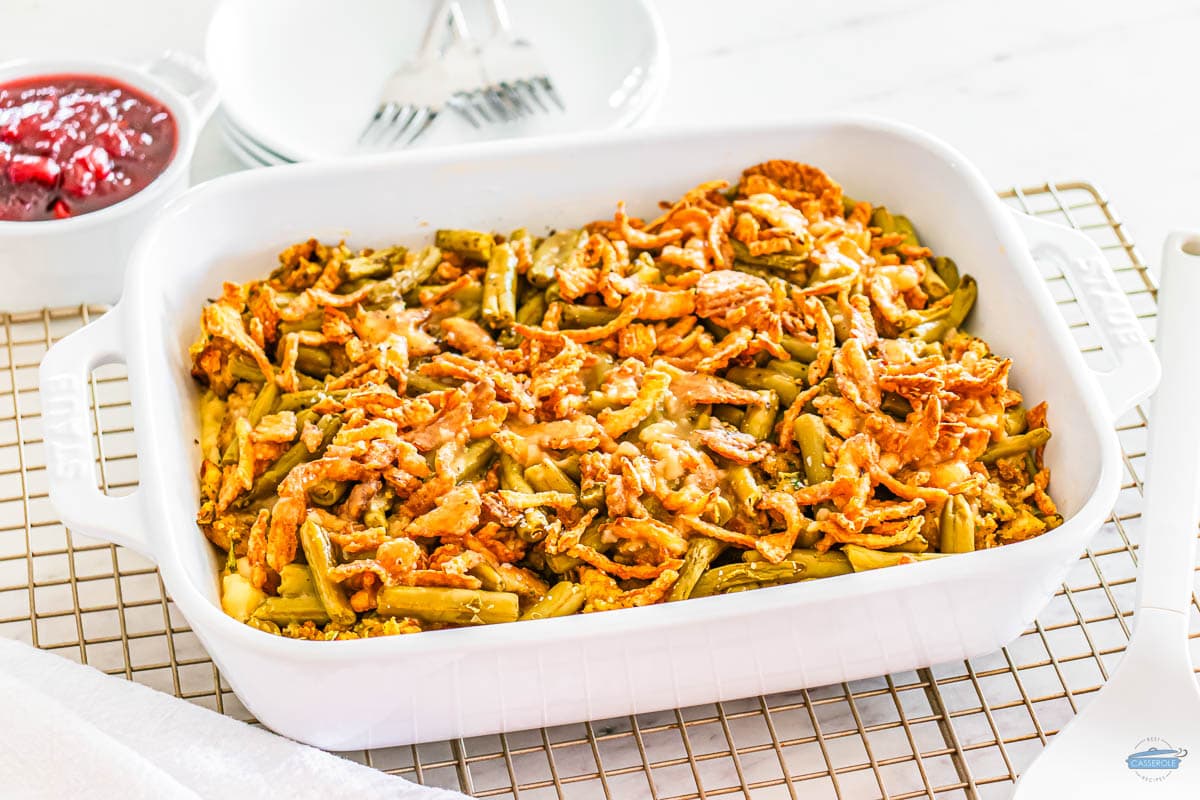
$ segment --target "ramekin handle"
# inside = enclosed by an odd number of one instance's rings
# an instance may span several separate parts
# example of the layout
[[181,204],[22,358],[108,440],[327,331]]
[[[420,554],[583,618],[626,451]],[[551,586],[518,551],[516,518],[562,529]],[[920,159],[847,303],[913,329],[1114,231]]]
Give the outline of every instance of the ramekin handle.
[[1160,364],[1154,349],[1127,296],[1118,283],[1115,274],[1095,242],[1081,232],[1018,212],[1014,212],[1035,261],[1048,262],[1059,268],[1071,287],[1088,321],[1099,335],[1105,352],[1113,359],[1115,365],[1107,371],[1095,371],[1114,421],[1148,398],[1154,391],[1161,376]]
[[140,492],[118,497],[107,496],[98,489],[92,445],[92,426],[89,417],[88,385],[91,372],[101,365],[123,362],[121,308],[119,304],[94,322],[74,332],[51,347],[41,362],[39,373],[44,445],[47,466],[50,501],[67,527],[132,549],[152,559],[140,505]]
[[168,50],[143,66],[146,71],[169,85],[185,97],[191,105],[197,117],[197,129],[204,124],[216,109],[218,99],[216,83],[201,60],[189,54],[178,51]]

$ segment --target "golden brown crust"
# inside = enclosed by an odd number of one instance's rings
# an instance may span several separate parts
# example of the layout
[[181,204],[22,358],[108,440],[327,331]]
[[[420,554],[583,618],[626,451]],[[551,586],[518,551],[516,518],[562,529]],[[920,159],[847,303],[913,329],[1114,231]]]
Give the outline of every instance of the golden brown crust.
[[[844,204],[840,185],[815,166],[771,160],[746,169],[734,191],[721,181],[699,185],[647,223],[619,204],[613,219],[591,223],[559,265],[549,292],[528,280],[537,243],[522,234],[511,240],[518,300],[544,312],[509,326],[479,312],[487,269],[474,256],[389,249],[376,254],[310,240],[285,250],[269,280],[227,286],[202,312],[202,338],[191,350],[193,375],[218,397],[225,417],[210,433],[198,521],[215,545],[245,556],[253,584],[273,592],[279,570],[299,559],[298,528],[314,519],[328,535],[334,562],[328,574],[362,618],[353,635],[420,630],[412,620],[367,625],[381,589],[399,585],[471,589],[501,587],[534,601],[563,577],[583,584],[588,612],[660,602],[677,578],[691,538],[701,534],[730,544],[726,561],[747,550],[778,563],[800,542],[823,551],[852,543],[872,548],[937,546],[940,510],[952,495],[967,499],[980,548],[1028,538],[1058,523],[1040,447],[1020,456],[980,460],[988,446],[1006,437],[1009,413],[1023,401],[1007,384],[1011,362],[949,325],[934,338],[912,335],[951,313],[955,298],[933,278],[932,251],[872,224],[874,210],[868,203]],[[289,396],[287,408],[256,408],[264,379]],[[422,265],[423,272],[402,290],[388,290],[390,278]],[[1024,414],[1029,428],[1046,426],[1044,403]],[[297,624],[284,634],[310,638],[332,634]],[[739,420],[766,415],[772,424],[739,430]],[[257,486],[281,462],[274,491]],[[818,470],[801,453],[818,446]],[[350,279],[350,264],[374,277]]]

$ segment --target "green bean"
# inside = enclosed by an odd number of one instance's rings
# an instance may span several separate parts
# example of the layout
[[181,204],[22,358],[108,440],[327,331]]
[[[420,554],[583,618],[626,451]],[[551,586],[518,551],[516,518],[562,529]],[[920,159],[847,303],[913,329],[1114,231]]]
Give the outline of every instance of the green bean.
[[611,355],[602,352],[592,354],[594,360],[590,367],[585,368],[582,374],[585,386],[589,392],[598,390],[603,383],[608,374],[614,368],[614,360]]
[[352,294],[361,290],[365,287],[372,285],[377,282],[377,279],[365,278],[355,279],[357,280],[346,281],[339,285],[336,293],[344,295]]
[[923,276],[921,282],[921,286],[931,299],[935,301],[940,300],[952,292],[938,273],[930,267],[927,261],[923,259],[919,259],[916,263],[924,265]]
[[581,469],[580,454],[572,452],[554,460],[555,464],[569,477],[577,483],[581,480]]
[[[607,520],[598,517],[589,525],[580,538],[581,544],[603,553],[612,548],[612,544],[604,542],[603,535],[603,528]],[[544,557],[546,568],[552,572],[562,574],[580,565],[582,561],[576,557],[563,553],[552,554],[546,553]]]
[[1019,405],[1005,410],[1005,433],[1009,436],[1014,436],[1026,432],[1027,428],[1027,414],[1026,409]]
[[273,382],[264,383],[248,411],[248,420],[253,425],[257,425],[264,417],[273,412],[279,393],[278,386]]
[[731,237],[729,241],[733,248],[735,261],[747,264],[790,272],[800,272],[806,269],[808,256],[807,252],[799,253],[792,252],[786,253],[775,253],[757,256],[751,254],[747,245],[738,240]]
[[309,498],[318,505],[328,507],[340,502],[350,488],[350,481],[337,481],[330,479],[322,479],[310,486],[307,491]]
[[849,217],[857,205],[857,201],[843,194],[842,199],[843,218]]
[[929,549],[929,543],[924,536],[918,534],[913,538],[901,544],[891,546],[883,549],[892,552],[915,553],[926,553]]
[[870,220],[870,226],[879,228],[884,236],[898,231],[893,217],[885,206],[877,206],[873,210]]
[[[844,553],[834,550],[826,552],[819,552],[810,548],[795,548],[785,557],[784,561],[799,564],[805,571],[805,578],[813,579],[831,577],[850,573],[853,569]],[[766,561],[760,553],[752,550],[748,550],[742,553],[742,561],[749,563],[757,563]]]
[[342,273],[345,281],[349,282],[369,278],[381,278],[392,275],[403,263],[407,253],[407,248],[400,246],[393,246],[387,248],[347,259],[342,263]]
[[303,432],[305,426],[309,423],[317,424],[321,416],[316,411],[311,408],[305,408],[295,413],[295,429],[298,434]]
[[944,505],[940,514],[939,529],[939,549],[942,554],[972,552],[975,548],[975,525],[974,514],[965,497],[960,494],[951,497]]
[[201,428],[200,443],[201,451],[204,458],[214,462],[218,461],[221,457],[218,446],[218,437],[227,406],[226,402],[217,396],[211,390],[207,390],[201,398],[200,409]]
[[367,294],[367,302],[372,305],[390,305],[429,279],[443,259],[441,251],[437,246],[428,246],[414,254],[410,253],[405,259],[405,265],[395,270],[391,276],[376,283]]
[[728,498],[723,495],[718,494],[712,503],[712,507],[713,520],[717,525],[724,526],[734,517],[735,513],[733,505]]
[[326,399],[341,400],[352,392],[348,389],[335,390],[330,392],[321,389],[282,393],[275,407],[275,411],[299,411],[313,406]]
[[493,566],[487,562],[482,562],[469,570],[469,574],[476,578],[480,581],[482,588],[489,591],[506,591],[506,583],[502,574]]
[[912,403],[900,395],[889,392],[883,394],[880,406],[881,410],[895,418],[902,420],[906,418],[913,410]]
[[[642,265],[629,277],[638,282],[647,285],[660,285],[664,283],[663,273],[654,264],[648,253],[643,252],[639,257],[638,262]],[[641,256],[648,256],[644,262]]]
[[807,364],[816,360],[818,353],[817,343],[806,341],[797,337],[789,335],[783,335],[781,342],[782,347],[796,360]]
[[[483,288],[480,283],[474,282],[452,292],[449,297],[457,301],[461,304],[478,303],[482,301]],[[446,284],[424,284],[416,288],[418,294],[425,292],[440,292],[446,288]]]
[[281,338],[291,333],[320,331],[322,327],[324,318],[323,312],[315,312],[295,321],[280,321],[278,328],[278,333]]
[[472,442],[465,448],[460,467],[455,472],[454,476],[457,483],[463,483],[478,480],[486,473],[495,455],[497,448],[495,441],[490,438],[482,438]]
[[458,229],[438,229],[435,235],[435,245],[441,249],[456,253],[466,258],[485,264],[489,262],[495,242],[494,237],[490,234],[478,231]]
[[429,377],[415,371],[410,371],[407,376],[407,394],[415,395],[448,390],[461,385],[461,381],[456,381],[452,379],[437,379]]
[[484,279],[484,287],[482,303],[482,316],[484,323],[494,330],[512,327],[516,314],[517,255],[509,243],[493,246]]
[[368,501],[367,508],[364,512],[363,519],[364,524],[370,528],[387,528],[387,513],[394,499],[394,493],[390,486],[385,486]]
[[249,492],[239,499],[234,505],[239,508],[245,507],[274,493],[280,482],[299,464],[318,458],[332,441],[342,423],[341,415],[325,415],[315,423],[322,434],[322,440],[316,451],[310,453],[304,442],[296,442],[285,452],[255,480]]
[[752,514],[758,503],[763,498],[763,492],[749,466],[745,465],[733,465],[726,470],[726,478],[732,491],[746,512]]
[[578,496],[580,491],[579,486],[566,475],[558,466],[548,459],[526,468],[524,475],[526,481],[539,492],[552,491],[567,493]]
[[536,490],[526,481],[520,464],[505,452],[499,456],[499,464],[498,477],[502,489],[527,493],[532,493]]
[[904,239],[901,244],[913,247],[920,247],[920,242],[918,238],[914,227],[911,222],[906,216],[900,215],[893,215],[892,218],[895,228],[895,232],[903,235]]
[[807,484],[811,486],[832,479],[833,469],[825,463],[827,430],[823,421],[819,416],[811,414],[800,414],[793,425],[793,434],[800,451],[802,464]]
[[238,380],[256,383],[262,383],[266,380],[265,377],[257,365],[241,354],[233,356],[230,360],[230,372],[233,377]]
[[290,624],[300,624],[310,621],[319,626],[327,624],[330,618],[319,598],[313,595],[292,598],[278,597],[268,597],[255,611],[251,619],[283,626]]
[[586,601],[586,593],[581,585],[567,581],[561,581],[550,588],[546,595],[531,606],[520,616],[520,620],[529,620],[571,615],[582,609]]
[[958,268],[955,262],[951,258],[943,256],[935,256],[934,261],[933,268],[946,286],[949,291],[954,291],[958,288],[960,281],[960,277]]
[[950,331],[962,325],[974,304],[977,296],[977,283],[969,276],[963,276],[958,287],[953,294],[950,306],[944,309],[939,309],[940,313],[927,321],[916,325],[902,332],[901,336],[908,338],[918,338],[926,342],[941,341]]
[[736,406],[725,404],[718,404],[713,406],[711,413],[712,416],[727,424],[740,429],[742,423],[745,417],[745,410]]
[[753,265],[740,261],[735,261],[732,266],[732,270],[757,277],[769,282],[773,279],[777,279],[777,276],[767,268]]
[[329,577],[329,570],[335,563],[328,535],[320,525],[310,518],[301,527],[299,533],[300,542],[310,569],[311,576],[318,596],[331,620],[340,625],[352,625],[357,619],[356,613],[350,605],[343,588]]
[[1010,436],[989,446],[978,459],[985,464],[991,464],[1000,459],[1012,457],[1045,445],[1051,439],[1051,432],[1045,428],[1036,428],[1015,436]]
[[619,310],[600,306],[590,306],[578,304],[564,303],[562,307],[561,323],[563,328],[577,328],[598,327],[609,323],[619,315]]
[[818,298],[821,303],[825,306],[834,328],[836,342],[840,345],[853,336],[853,332],[851,328],[851,322],[848,316],[844,314],[833,297],[826,295]]
[[598,509],[603,508],[606,504],[606,495],[604,483],[593,483],[585,489],[581,489],[579,497],[579,501],[581,506],[586,509]]
[[516,314],[516,323],[528,326],[539,326],[544,318],[548,308],[548,304],[543,293],[539,292],[531,297],[521,305]]
[[330,373],[332,369],[332,359],[328,351],[323,348],[301,345],[297,349],[297,358],[295,364],[298,371],[314,376],[322,378]]
[[774,391],[762,390],[757,393],[762,400],[761,404],[749,406],[746,410],[740,425],[740,430],[761,441],[769,438],[773,432],[780,407],[780,398]]
[[275,623],[265,619],[256,618],[252,616],[245,621],[248,626],[267,633],[278,636],[282,633],[280,627]]
[[694,536],[689,539],[688,546],[678,578],[665,599],[669,602],[689,599],[697,582],[713,562],[727,547],[726,543],[709,537]]
[[479,624],[491,624],[517,621],[519,614],[519,597],[514,593],[438,587],[390,586],[379,591],[377,599],[377,613],[382,616],[409,617],[429,622],[458,625]]
[[838,282],[848,278],[855,274],[854,267],[831,261],[818,263],[809,275],[805,285],[810,288]]
[[310,568],[302,564],[294,563],[286,565],[279,570],[279,578],[278,595],[285,598],[310,597],[316,597],[316,588],[312,578]]
[[773,390],[784,405],[790,406],[800,391],[795,381],[791,378],[779,372],[769,369],[753,367],[734,367],[727,370],[725,374],[725,378],[748,388]]
[[857,545],[847,544],[843,546],[843,551],[849,560],[854,572],[859,572],[898,565],[918,561],[931,560],[943,557],[943,554],[931,553],[915,553],[893,552],[874,550]]
[[771,359],[766,362],[765,367],[785,375],[795,380],[803,380],[807,378],[809,364],[794,360],[787,360]]
[[761,588],[765,583],[791,583],[805,579],[805,568],[799,563],[784,561],[778,564],[773,564],[766,562],[740,562],[712,568],[706,571],[696,582],[689,596],[693,598],[724,594],[736,588],[747,587]]
[[547,237],[534,251],[526,277],[534,286],[545,287],[549,285],[556,279],[558,267],[565,264],[574,256],[575,252],[582,248],[588,237],[586,231],[578,230],[559,231]]
[[[265,377],[257,365],[245,356],[239,355],[232,358],[230,362],[230,374],[236,379],[257,384],[265,383]],[[301,372],[298,376],[298,381],[300,388],[305,390],[318,388],[322,386],[321,382]]]

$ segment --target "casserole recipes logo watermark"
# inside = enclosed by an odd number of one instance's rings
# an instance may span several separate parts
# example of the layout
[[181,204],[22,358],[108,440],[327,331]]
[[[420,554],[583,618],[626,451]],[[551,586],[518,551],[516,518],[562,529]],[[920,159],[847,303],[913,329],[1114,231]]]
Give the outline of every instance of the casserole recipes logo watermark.
[[1146,782],[1161,782],[1171,775],[1180,767],[1182,759],[1188,755],[1188,751],[1182,748],[1174,747],[1161,737],[1147,737],[1138,742],[1132,753],[1126,757],[1126,766]]

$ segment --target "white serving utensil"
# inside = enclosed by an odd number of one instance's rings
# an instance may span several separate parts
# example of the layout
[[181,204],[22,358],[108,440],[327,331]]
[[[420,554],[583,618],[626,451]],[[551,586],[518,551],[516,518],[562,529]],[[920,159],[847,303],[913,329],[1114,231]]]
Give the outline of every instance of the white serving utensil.
[[1200,795],[1200,695],[1188,648],[1188,631],[1194,587],[1197,528],[1200,513],[1200,352],[1196,332],[1196,308],[1200,298],[1200,232],[1171,234],[1165,247],[1158,306],[1157,347],[1162,366],[1162,380],[1151,405],[1145,497],[1133,633],[1116,672],[1067,727],[1057,735],[1019,781],[1014,797],[1018,800],[1045,800],[1049,798],[1195,798]]

